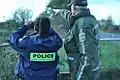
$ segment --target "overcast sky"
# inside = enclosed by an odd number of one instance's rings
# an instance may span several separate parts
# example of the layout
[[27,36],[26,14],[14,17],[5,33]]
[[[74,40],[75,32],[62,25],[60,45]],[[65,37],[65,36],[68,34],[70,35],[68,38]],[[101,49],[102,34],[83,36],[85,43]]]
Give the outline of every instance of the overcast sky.
[[88,0],[89,6],[89,7],[91,10],[92,14],[93,14],[98,18],[96,19],[100,19],[107,18],[110,14],[114,20],[116,24],[120,24],[120,0]]
[[[46,5],[49,1],[50,0],[0,0],[0,22],[5,21],[5,19],[6,19],[11,16],[11,15],[15,10],[16,9],[21,7],[30,9],[34,12],[33,19],[36,17],[45,9]],[[105,18],[106,18],[110,15],[112,16],[116,24],[120,24],[120,0],[88,0],[89,5],[88,6],[90,9],[93,15],[94,14],[98,20]]]

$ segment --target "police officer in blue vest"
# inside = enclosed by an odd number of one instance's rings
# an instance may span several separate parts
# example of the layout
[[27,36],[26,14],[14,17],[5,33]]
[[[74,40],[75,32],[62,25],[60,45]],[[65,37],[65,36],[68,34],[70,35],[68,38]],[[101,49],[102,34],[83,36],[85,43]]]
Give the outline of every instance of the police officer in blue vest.
[[[57,51],[61,48],[62,44],[62,40],[56,32],[51,28],[50,27],[50,22],[49,18],[43,17],[39,17],[34,21],[36,22],[28,22],[28,23],[23,25],[20,27],[14,32],[9,36],[8,41],[10,45],[17,53],[19,57],[18,56],[18,61],[15,68],[15,74],[21,78],[21,80],[58,80],[57,77],[57,72],[58,74],[57,67],[59,61],[59,57]],[[34,25],[34,30],[37,32],[33,34],[25,36],[26,32],[30,29],[33,28]]]

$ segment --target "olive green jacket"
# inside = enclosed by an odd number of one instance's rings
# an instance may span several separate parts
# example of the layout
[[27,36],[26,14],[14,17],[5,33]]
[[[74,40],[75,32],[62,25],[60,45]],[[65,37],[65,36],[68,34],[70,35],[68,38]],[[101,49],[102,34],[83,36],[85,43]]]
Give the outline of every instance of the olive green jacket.
[[70,26],[67,27],[69,27],[67,32],[64,44],[65,44],[65,49],[67,53],[68,54],[72,54],[70,55],[77,53],[79,53],[79,57],[82,53],[82,48],[81,50],[82,46],[80,40],[80,36],[79,36],[81,28],[82,28],[85,34],[85,52],[88,57],[95,60],[97,64],[98,60],[99,62],[98,49],[99,34],[99,30],[98,23],[94,16],[91,16],[91,14],[88,8],[83,8],[80,13],[74,16],[73,17],[71,12],[67,10],[63,10],[59,12],[59,16],[60,15],[63,17],[69,22]]

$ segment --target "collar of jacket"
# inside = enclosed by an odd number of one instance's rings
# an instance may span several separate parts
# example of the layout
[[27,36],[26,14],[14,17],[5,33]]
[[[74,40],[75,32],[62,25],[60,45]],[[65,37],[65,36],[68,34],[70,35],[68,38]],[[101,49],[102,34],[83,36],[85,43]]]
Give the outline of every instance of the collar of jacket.
[[80,12],[73,17],[78,18],[80,16],[86,16],[91,15],[89,8],[81,8]]

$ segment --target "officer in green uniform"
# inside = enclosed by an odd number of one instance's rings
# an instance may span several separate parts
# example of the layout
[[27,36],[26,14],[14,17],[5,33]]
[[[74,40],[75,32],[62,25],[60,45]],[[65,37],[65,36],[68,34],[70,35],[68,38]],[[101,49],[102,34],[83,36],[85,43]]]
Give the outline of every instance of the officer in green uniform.
[[98,80],[99,76],[99,54],[98,50],[99,40],[99,28],[98,23],[94,16],[92,15],[91,14],[89,8],[87,8],[88,2],[87,4],[87,0],[72,0],[70,4],[67,6],[71,6],[71,11],[66,10],[62,10],[56,15],[59,15],[63,17],[68,21],[70,25],[68,29],[64,43],[64,45],[68,58],[68,62],[70,69],[71,76],[71,80]]

